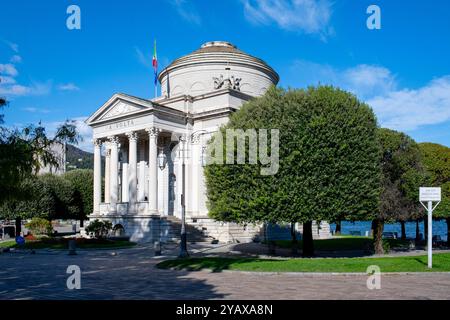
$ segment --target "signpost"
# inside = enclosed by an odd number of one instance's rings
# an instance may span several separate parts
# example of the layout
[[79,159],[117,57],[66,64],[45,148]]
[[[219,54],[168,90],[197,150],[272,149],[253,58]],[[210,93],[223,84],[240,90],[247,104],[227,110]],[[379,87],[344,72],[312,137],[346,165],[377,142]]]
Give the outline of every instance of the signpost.
[[[441,187],[420,187],[419,192],[419,199],[420,203],[424,206],[428,213],[428,245],[427,243],[428,251],[428,268],[432,268],[432,212],[439,204],[441,200]],[[435,206],[433,208],[433,202],[437,202]],[[427,202],[427,205],[423,204]]]

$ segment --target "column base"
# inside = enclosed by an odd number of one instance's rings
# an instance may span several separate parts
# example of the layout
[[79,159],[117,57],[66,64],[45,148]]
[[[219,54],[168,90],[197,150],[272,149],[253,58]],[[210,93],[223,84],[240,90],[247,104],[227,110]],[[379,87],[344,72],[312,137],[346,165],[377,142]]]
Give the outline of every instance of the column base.
[[117,204],[111,203],[108,206],[108,213],[114,214],[117,213]]
[[160,214],[158,210],[156,209],[149,209],[147,212],[148,215],[152,215],[159,216]]

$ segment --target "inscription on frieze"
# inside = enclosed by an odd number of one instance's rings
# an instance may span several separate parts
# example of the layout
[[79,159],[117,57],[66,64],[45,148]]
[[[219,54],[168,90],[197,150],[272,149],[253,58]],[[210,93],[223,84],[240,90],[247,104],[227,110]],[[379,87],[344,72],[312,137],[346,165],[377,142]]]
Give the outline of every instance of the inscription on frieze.
[[127,121],[123,121],[110,124],[105,127],[109,130],[111,130],[125,128],[129,127],[134,125],[134,121],[132,120],[125,120]]

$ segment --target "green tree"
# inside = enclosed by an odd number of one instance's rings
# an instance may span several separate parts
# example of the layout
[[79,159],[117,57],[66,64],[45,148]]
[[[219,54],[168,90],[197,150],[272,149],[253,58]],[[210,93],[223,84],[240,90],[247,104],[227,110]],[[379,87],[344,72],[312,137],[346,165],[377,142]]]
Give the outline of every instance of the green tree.
[[80,220],[81,226],[83,226],[83,221],[88,217],[86,216],[93,212],[93,170],[87,169],[78,169],[76,170],[70,171],[64,174],[64,179],[70,182],[75,192],[75,199],[79,207],[78,212],[78,217]]
[[[51,146],[56,143],[77,143],[81,138],[78,133],[74,122],[69,120],[57,128],[56,134],[53,138],[49,138],[46,133],[44,128],[40,122],[37,126],[30,125],[22,129],[4,127],[4,114],[0,112],[0,206],[12,207],[5,202],[12,202],[17,205],[17,200],[25,199],[29,198],[29,194],[26,189],[22,189],[22,182],[33,175],[37,174],[40,168],[44,166],[50,165],[57,168],[59,164],[57,155],[52,152]],[[16,232],[20,234],[21,228],[21,219],[18,215],[16,218]],[[7,105],[6,99],[0,98],[0,110]]]
[[48,192],[53,200],[53,206],[48,208],[48,210],[45,214],[48,220],[59,219],[77,219],[80,214],[79,200],[76,195],[76,191],[71,182],[65,179],[61,176],[50,174],[46,174],[38,177],[38,179],[42,181],[48,196]]
[[[312,235],[312,221],[333,221],[343,217],[352,220],[364,219],[378,208],[381,172],[379,163],[380,151],[377,139],[376,119],[371,109],[351,94],[335,88],[322,86],[305,90],[284,90],[272,87],[264,96],[245,103],[238,112],[232,115],[227,125],[220,130],[221,135],[215,135],[207,148],[212,155],[217,156],[213,150],[221,150],[225,155],[226,138],[225,129],[279,129],[279,171],[274,175],[261,175],[261,165],[241,164],[230,165],[209,163],[205,170],[209,211],[210,217],[223,221],[248,222],[268,222],[303,223],[303,256],[310,256],[314,254]],[[219,138],[224,137],[223,147]],[[261,151],[257,157],[261,161]],[[236,152],[236,143],[234,150],[227,150]],[[269,146],[269,152],[274,151]]]
[[23,197],[13,198],[8,201],[2,202],[0,211],[3,219],[29,219],[35,217],[48,218],[48,213],[54,210],[55,206],[55,199],[49,186],[36,176],[30,176],[21,181],[18,187],[22,192],[27,194],[26,198]]
[[433,213],[436,218],[445,218],[447,225],[447,236],[448,246],[450,246],[450,171],[450,148],[439,144],[431,143],[420,143],[419,146],[423,159],[423,163],[429,175],[429,186],[440,187],[442,188],[442,200]]
[[2,214],[4,218],[13,219],[28,219],[37,217],[46,219],[50,221],[54,219],[78,219],[80,215],[80,202],[76,196],[76,191],[70,181],[63,179],[63,177],[49,174],[39,176],[31,176],[24,180],[20,185],[21,190],[29,195],[25,198],[16,198],[3,203],[2,208]]
[[416,142],[410,137],[403,133],[381,127],[378,131],[378,139],[380,143],[382,151],[381,158],[382,174],[382,188],[380,206],[378,213],[374,218],[373,222],[374,230],[374,242],[375,252],[380,254],[384,252],[383,247],[382,235],[385,223],[397,221],[403,222],[421,216],[422,212],[418,200],[418,189],[420,185],[425,178],[424,171],[421,162],[421,157],[419,148]]

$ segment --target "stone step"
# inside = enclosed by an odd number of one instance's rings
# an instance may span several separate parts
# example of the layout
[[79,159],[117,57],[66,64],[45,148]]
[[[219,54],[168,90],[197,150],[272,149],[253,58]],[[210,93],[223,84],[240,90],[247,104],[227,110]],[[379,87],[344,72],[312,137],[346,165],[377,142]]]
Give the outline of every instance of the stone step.
[[[205,234],[204,230],[200,229],[195,226],[186,223],[186,227],[187,239],[188,242],[210,242],[215,239]],[[163,218],[164,223],[168,223],[170,226],[168,234],[164,237],[171,238],[179,240],[181,232],[181,221],[179,218],[172,216],[168,216]]]

